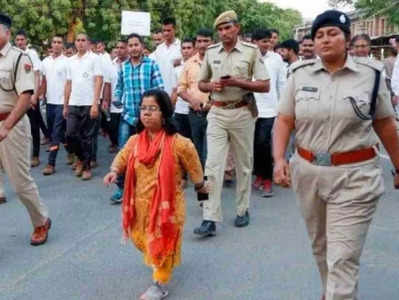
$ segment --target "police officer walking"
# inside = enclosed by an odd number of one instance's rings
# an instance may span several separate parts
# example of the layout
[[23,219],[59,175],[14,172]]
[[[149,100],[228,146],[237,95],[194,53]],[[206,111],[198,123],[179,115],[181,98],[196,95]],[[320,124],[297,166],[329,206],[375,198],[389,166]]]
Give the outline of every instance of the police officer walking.
[[32,63],[28,56],[18,49],[14,47],[9,43],[11,32],[10,33],[11,19],[7,16],[0,13],[0,131],[0,167],[4,169],[11,182],[15,187],[18,196],[29,212],[34,228],[31,240],[31,245],[39,245],[46,242],[51,224],[47,208],[40,200],[38,189],[30,173],[31,142],[29,121],[25,114],[30,107],[30,99],[34,89],[34,75],[32,71]]
[[[348,44],[350,40],[350,21],[347,15],[333,9],[318,16],[312,25],[312,37],[315,42],[316,53],[321,60],[307,60],[292,65],[286,89],[280,101],[279,113],[274,133],[275,182],[284,186],[293,185],[305,221],[312,246],[314,256],[320,272],[325,300],[341,300],[357,299],[359,261],[371,221],[376,209],[378,201],[384,191],[382,172],[379,164],[376,132],[387,151],[396,169],[394,180],[395,187],[399,189],[399,139],[395,129],[394,114],[386,84],[380,75],[383,67],[380,63],[366,58],[353,58],[348,55]],[[284,157],[290,134],[295,127],[296,152],[288,165]]]
[[238,39],[240,27],[236,13],[232,11],[228,11],[221,14],[215,21],[214,26],[218,32],[221,42],[209,47],[205,56],[199,75],[199,89],[205,93],[210,93],[211,102],[212,106],[208,115],[208,127],[207,132],[208,154],[205,169],[205,174],[211,187],[209,195],[209,200],[204,202],[203,211],[203,221],[200,227],[195,229],[194,233],[201,236],[213,235],[216,230],[215,222],[222,222],[221,197],[225,164],[230,143],[235,155],[237,177],[237,190],[236,194],[237,214],[234,226],[243,227],[249,225],[249,201],[251,190],[251,181],[253,162],[253,150],[254,132],[256,117],[256,108],[252,92],[269,92],[269,78],[259,50],[255,45],[243,42]]

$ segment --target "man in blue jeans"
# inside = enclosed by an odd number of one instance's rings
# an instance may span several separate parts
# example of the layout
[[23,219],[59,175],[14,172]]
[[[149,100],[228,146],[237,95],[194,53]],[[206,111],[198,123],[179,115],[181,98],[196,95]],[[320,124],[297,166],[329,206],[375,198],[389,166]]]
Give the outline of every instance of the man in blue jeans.
[[[43,171],[43,175],[51,175],[55,173],[56,159],[60,143],[65,143],[66,121],[63,116],[64,90],[67,77],[67,58],[62,53],[64,44],[62,36],[53,36],[51,44],[53,50],[52,55],[45,58],[42,64],[43,79],[40,88],[40,94],[42,93],[46,95],[47,101],[47,106],[46,111],[48,128],[50,136],[50,143],[48,163]],[[69,154],[68,160],[72,159]]]
[[[145,47],[144,42],[141,36],[136,34],[132,34],[128,36],[128,50],[130,59],[123,64],[119,73],[116,87],[115,96],[123,106],[119,130],[119,148],[123,148],[130,136],[136,133],[136,127],[139,121],[139,110],[141,103],[143,93],[148,90],[155,89],[164,89],[164,85],[158,65],[154,60],[144,55],[143,52]],[[116,204],[120,203],[123,195],[123,184],[124,178],[120,177],[117,182],[118,189],[111,198],[111,201]]]

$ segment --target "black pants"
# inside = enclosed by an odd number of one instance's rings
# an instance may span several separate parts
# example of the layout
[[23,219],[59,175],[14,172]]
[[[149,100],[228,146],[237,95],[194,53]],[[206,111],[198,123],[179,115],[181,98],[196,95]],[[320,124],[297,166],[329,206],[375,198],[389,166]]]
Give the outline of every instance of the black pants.
[[98,142],[98,137],[102,123],[101,121],[102,119],[102,114],[100,113],[98,118],[95,121],[95,129],[94,129],[92,145],[91,161],[97,161]]
[[111,119],[109,123],[108,121],[108,125],[107,129],[108,133],[112,146],[118,146],[119,128],[121,116],[121,113],[111,113]]
[[266,179],[272,180],[273,172],[272,146],[272,131],[275,118],[259,118],[256,122],[255,132],[254,149],[254,171],[255,175],[260,177]]
[[47,128],[44,122],[40,111],[40,107],[38,106],[34,108],[30,108],[27,113],[28,116],[30,121],[32,139],[33,149],[33,157],[38,157],[40,153],[40,129],[42,129],[44,135],[48,138],[49,136]]
[[188,114],[185,114],[175,113],[174,116],[175,123],[177,127],[178,133],[183,136],[187,138],[191,139],[191,128],[188,116]]
[[202,166],[204,169],[207,155],[207,139],[206,135],[207,127],[207,112],[197,112],[191,109],[190,108],[189,119],[191,130],[192,140],[198,153]]
[[66,150],[69,152],[67,147],[65,135],[66,129],[66,121],[63,116],[63,105],[47,104],[46,114],[47,118],[47,123],[50,136],[50,150],[48,164],[54,166],[56,163],[56,159],[60,143],[64,144]]
[[72,153],[74,153],[83,164],[85,170],[90,169],[90,161],[92,160],[92,156],[94,136],[96,131],[96,127],[99,123],[98,119],[94,119],[94,120],[90,118],[90,112],[91,106],[69,106],[69,113],[67,119],[67,143]]

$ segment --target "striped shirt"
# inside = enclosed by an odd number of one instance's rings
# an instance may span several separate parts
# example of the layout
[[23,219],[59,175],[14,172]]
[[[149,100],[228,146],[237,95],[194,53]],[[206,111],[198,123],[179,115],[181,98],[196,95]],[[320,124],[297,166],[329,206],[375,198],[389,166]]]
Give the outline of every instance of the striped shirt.
[[151,89],[164,89],[164,85],[159,68],[156,62],[148,57],[144,56],[139,65],[133,65],[129,60],[124,63],[118,75],[118,80],[115,92],[115,96],[118,100],[123,102],[122,118],[131,125],[134,126],[138,123],[139,117],[139,109],[144,92]]

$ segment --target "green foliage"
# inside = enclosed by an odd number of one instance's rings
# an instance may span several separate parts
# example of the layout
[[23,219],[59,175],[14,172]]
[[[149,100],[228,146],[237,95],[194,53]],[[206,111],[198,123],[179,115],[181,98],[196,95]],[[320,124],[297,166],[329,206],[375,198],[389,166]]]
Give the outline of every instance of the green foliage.
[[243,32],[250,32],[259,27],[278,28],[283,39],[291,37],[294,26],[300,24],[302,20],[300,13],[294,10],[283,10],[270,3],[260,3],[256,0],[127,0],[0,0],[0,6],[3,12],[13,17],[13,30],[24,28],[33,44],[39,45],[46,42],[53,34],[58,34],[71,36],[78,31],[86,31],[91,38],[103,40],[107,42],[118,40],[120,33],[121,10],[139,10],[151,12],[152,22],[152,28],[160,28],[162,19],[169,16],[174,16],[177,21],[180,36],[193,36],[200,27],[212,28],[214,20],[220,13],[226,10],[234,9],[239,16]]
[[387,16],[389,21],[393,24],[399,24],[399,0],[359,0],[355,2],[355,7],[362,10],[367,16],[371,16],[376,14],[379,15],[383,15]]
[[329,4],[333,7],[348,6],[353,6],[357,9],[361,10],[367,17],[375,15],[383,15],[387,16],[389,21],[393,24],[399,25],[399,0],[329,0]]

